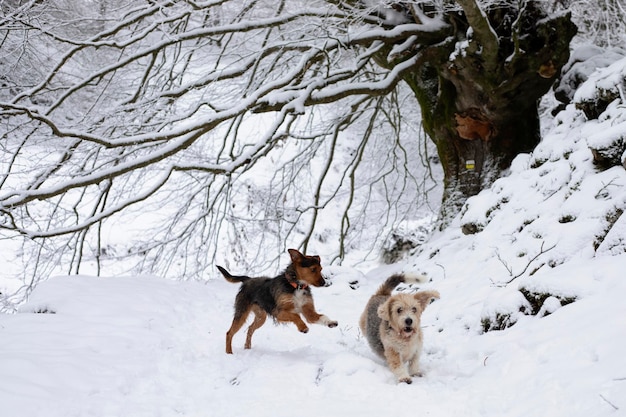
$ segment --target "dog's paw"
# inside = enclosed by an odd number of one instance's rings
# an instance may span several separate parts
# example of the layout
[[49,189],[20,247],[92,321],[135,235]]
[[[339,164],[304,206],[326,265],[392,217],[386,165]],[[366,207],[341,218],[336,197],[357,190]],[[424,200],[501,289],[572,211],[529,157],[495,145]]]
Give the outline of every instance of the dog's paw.
[[412,384],[413,381],[412,380],[410,377],[403,377],[405,378],[401,378],[397,381],[400,383]]
[[305,328],[300,329],[300,332],[304,333],[308,333],[309,329],[308,327],[303,327]]
[[330,319],[330,318],[324,315],[321,315],[319,320],[316,323],[324,325],[330,328],[333,328],[338,326],[338,322]]

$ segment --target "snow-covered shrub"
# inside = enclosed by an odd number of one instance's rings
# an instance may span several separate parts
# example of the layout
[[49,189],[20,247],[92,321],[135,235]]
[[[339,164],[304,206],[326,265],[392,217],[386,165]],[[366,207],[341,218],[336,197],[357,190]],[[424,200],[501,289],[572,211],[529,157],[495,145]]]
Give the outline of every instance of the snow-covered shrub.
[[417,248],[427,241],[433,230],[434,224],[434,218],[425,218],[420,220],[403,222],[395,228],[389,232],[387,237],[381,249],[381,260],[386,264],[391,264],[399,261],[403,259],[408,255],[414,253]]
[[[542,291],[538,291],[535,289],[522,286],[520,290],[521,293],[528,302],[531,307],[530,314],[533,315],[544,316],[550,314],[555,311],[557,307],[561,307],[576,301],[576,296],[567,296],[554,291],[554,293],[546,290]],[[558,301],[558,306],[556,305],[555,301]]]
[[489,223],[492,217],[509,201],[509,197],[506,195],[495,194],[496,199],[494,200],[486,199],[485,204],[466,204],[462,210],[462,222],[461,229],[464,234],[474,234],[483,230],[485,226]]
[[609,168],[615,166],[624,166],[626,169],[626,160],[625,156],[626,148],[626,120],[616,125],[610,127],[591,136],[587,139],[588,145],[592,153],[594,159],[594,163],[600,167],[605,168]]
[[483,333],[496,330],[503,330],[517,323],[520,317],[531,313],[532,307],[519,291],[510,292],[506,291],[498,297],[492,298],[486,302],[481,315],[481,329]]
[[607,49],[594,45],[584,45],[575,49],[572,53],[568,62],[562,69],[561,76],[554,89],[555,98],[562,103],[567,104],[571,102],[574,98],[575,93],[579,86],[587,80],[591,74],[599,68],[606,68],[626,55],[626,50],[618,47]]
[[589,120],[597,119],[608,107],[612,103],[617,100],[621,100],[623,105],[626,82],[626,58],[623,58],[604,68],[599,69],[590,75],[587,81],[575,92],[573,100],[577,108],[583,111]]
[[623,218],[624,209],[620,208],[615,208],[606,214],[604,221],[605,227],[596,235],[596,239],[594,241],[594,249],[597,251],[612,231],[615,239],[617,237],[617,242],[610,244],[611,248],[621,247],[622,248],[621,252],[626,252],[626,247],[624,244],[624,235],[619,236],[619,231],[617,232],[614,231],[615,226],[621,218],[623,224]]
[[575,94],[574,101],[577,108],[583,111],[588,120],[598,122],[589,124],[585,128],[585,133],[588,146],[592,152],[594,163],[604,169],[619,166],[626,167],[626,57],[607,67],[594,72]]
[[626,216],[623,215],[623,210],[616,214],[614,220],[607,229],[601,241],[597,240],[598,245],[596,251],[597,255],[614,256],[621,254],[626,253]]

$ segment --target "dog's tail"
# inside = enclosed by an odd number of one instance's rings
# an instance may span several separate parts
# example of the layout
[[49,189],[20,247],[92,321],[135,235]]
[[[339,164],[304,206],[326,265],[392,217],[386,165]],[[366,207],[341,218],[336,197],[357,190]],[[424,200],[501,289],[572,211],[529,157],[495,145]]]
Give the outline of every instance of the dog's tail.
[[216,266],[228,282],[235,283],[240,283],[248,280],[252,278],[245,276],[234,276],[230,274],[227,270],[222,267],[218,265],[216,265]]
[[375,295],[382,295],[387,296],[391,295],[391,293],[399,284],[404,283],[408,284],[423,283],[428,281],[428,278],[426,276],[413,273],[401,273],[399,274],[395,274],[389,277],[379,288]]

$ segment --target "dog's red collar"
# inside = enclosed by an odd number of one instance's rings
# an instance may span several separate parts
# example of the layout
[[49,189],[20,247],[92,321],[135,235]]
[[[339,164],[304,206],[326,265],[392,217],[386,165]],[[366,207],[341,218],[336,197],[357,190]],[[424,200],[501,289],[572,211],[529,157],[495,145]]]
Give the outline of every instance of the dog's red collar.
[[308,285],[307,283],[303,283],[298,280],[296,275],[295,272],[291,271],[286,271],[285,276],[285,277],[289,283],[293,288],[297,290],[301,289],[305,289],[309,286]]
[[304,283],[289,281],[290,285],[295,289],[306,289],[308,286],[308,284]]

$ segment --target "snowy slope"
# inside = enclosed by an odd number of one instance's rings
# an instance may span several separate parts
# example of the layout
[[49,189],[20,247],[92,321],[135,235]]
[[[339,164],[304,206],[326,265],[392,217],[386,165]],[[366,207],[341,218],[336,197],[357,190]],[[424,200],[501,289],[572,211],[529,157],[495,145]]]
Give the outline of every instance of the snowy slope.
[[[620,166],[601,170],[593,164],[587,142],[603,132],[626,136],[626,113],[623,100],[616,100],[595,120],[588,121],[573,104],[557,116],[540,146],[531,154],[517,157],[508,177],[498,180],[492,188],[471,199],[451,227],[435,236],[403,263],[379,268],[324,266],[332,286],[313,289],[318,310],[339,321],[339,328],[312,327],[308,334],[299,334],[294,327],[267,324],[255,333],[252,350],[243,350],[244,330],[234,337],[234,355],[224,354],[225,333],[232,318],[232,304],[238,287],[217,276],[205,283],[171,281],[148,277],[55,277],[38,286],[17,314],[0,316],[0,417],[272,416],[412,415],[501,417],[538,415],[554,417],[626,416],[626,281],[624,273],[626,251],[626,170]],[[358,329],[358,319],[366,301],[385,277],[400,269],[426,273],[431,279],[424,287],[440,290],[442,298],[426,308],[423,318],[425,344],[422,365],[425,375],[410,385],[396,383],[388,367],[371,352]],[[595,76],[580,91],[588,91],[611,76]]]

